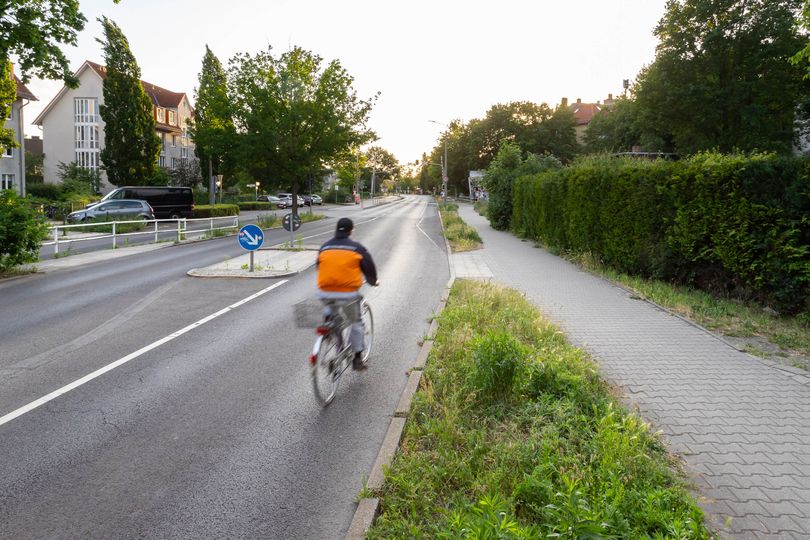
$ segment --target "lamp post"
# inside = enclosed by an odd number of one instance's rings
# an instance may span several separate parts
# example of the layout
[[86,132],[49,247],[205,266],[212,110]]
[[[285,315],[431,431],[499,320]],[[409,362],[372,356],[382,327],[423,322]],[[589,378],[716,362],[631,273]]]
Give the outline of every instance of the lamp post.
[[442,163],[442,199],[443,203],[446,203],[447,192],[448,186],[448,171],[447,148],[447,139],[449,131],[449,126],[443,123],[433,120],[428,121],[442,126],[446,128],[443,136],[444,142],[444,157]]
[[260,185],[260,182],[256,181],[255,184],[255,199],[258,200],[258,189]]

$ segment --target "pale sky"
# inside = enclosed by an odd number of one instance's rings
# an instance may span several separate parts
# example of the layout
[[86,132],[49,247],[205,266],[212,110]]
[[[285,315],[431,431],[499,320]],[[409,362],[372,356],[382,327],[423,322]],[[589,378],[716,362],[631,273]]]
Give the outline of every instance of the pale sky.
[[[622,92],[622,79],[634,79],[640,69],[654,59],[656,40],[652,32],[664,12],[666,0],[584,0],[569,2],[542,0],[455,1],[425,0],[394,2],[363,0],[124,0],[116,6],[111,0],[80,0],[81,10],[89,21],[76,46],[65,51],[75,71],[86,58],[103,64],[101,46],[94,40],[103,34],[96,18],[104,14],[120,25],[140,66],[144,80],[173,91],[187,93],[192,102],[206,42],[226,67],[230,58],[238,52],[254,53],[271,45],[276,55],[296,45],[317,53],[327,61],[337,59],[355,79],[354,87],[363,99],[381,92],[371,116],[370,125],[381,138],[373,144],[387,148],[403,163],[417,159],[434,146],[444,128],[428,121],[446,122],[483,117],[492,104],[524,100],[556,106],[563,97],[592,103]],[[59,82],[32,80],[28,87],[40,100],[25,107],[26,118],[30,123],[63,86]],[[41,134],[37,126],[27,126],[27,135]]]

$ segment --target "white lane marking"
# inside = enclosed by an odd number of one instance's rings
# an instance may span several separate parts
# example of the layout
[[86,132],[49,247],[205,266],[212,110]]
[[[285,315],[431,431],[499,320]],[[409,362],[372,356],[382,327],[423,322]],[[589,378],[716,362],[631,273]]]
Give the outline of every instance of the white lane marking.
[[421,224],[424,219],[428,206],[428,204],[424,204],[422,215],[417,225],[417,227],[422,234],[442,252],[442,248],[421,228]]
[[22,415],[35,409],[76,388],[174,339],[236,308],[265,294],[289,281],[283,280],[256,293],[226,307],[134,352],[111,363],[30,403],[0,418],[0,427]]

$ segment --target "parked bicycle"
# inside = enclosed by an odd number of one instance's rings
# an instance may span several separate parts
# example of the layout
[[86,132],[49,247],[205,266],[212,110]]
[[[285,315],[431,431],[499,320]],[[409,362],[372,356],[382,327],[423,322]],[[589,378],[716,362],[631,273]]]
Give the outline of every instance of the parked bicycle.
[[[372,309],[363,297],[348,302],[337,300],[322,300],[320,305],[321,313],[325,313],[316,329],[317,337],[309,358],[311,375],[314,393],[323,407],[329,405],[335,397],[341,375],[352,365],[354,354],[350,341],[351,319],[346,313],[353,309],[359,309],[361,318],[364,324],[364,348],[362,360],[365,365],[368,361],[373,344],[374,328]],[[297,315],[299,326],[306,326],[306,320],[311,317],[313,307],[311,303],[303,303],[296,306]]]

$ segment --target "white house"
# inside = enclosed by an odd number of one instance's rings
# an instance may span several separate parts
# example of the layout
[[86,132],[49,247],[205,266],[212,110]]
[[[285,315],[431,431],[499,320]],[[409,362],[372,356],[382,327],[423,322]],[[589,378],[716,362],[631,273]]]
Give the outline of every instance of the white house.
[[0,189],[11,189],[16,191],[19,195],[24,196],[26,192],[25,175],[24,129],[23,108],[28,102],[38,100],[12,72],[11,76],[16,84],[16,100],[12,103],[10,116],[5,123],[5,127],[14,130],[15,139],[19,146],[15,148],[8,148],[3,150],[0,156]]
[[[58,165],[75,161],[79,166],[100,171],[102,183],[100,188],[105,192],[111,189],[101,165],[100,152],[104,145],[104,122],[100,115],[100,105],[104,104],[103,81],[106,76],[106,67],[86,60],[75,74],[79,81],[79,86],[74,89],[64,86],[33,122],[43,129],[43,147],[44,155],[43,174],[45,183],[59,183]],[[141,80],[143,88],[153,103],[153,113],[156,124],[156,132],[163,142],[157,164],[168,169],[180,167],[183,160],[195,160],[194,147],[187,130],[187,120],[193,120],[193,109],[186,93],[173,92]]]

